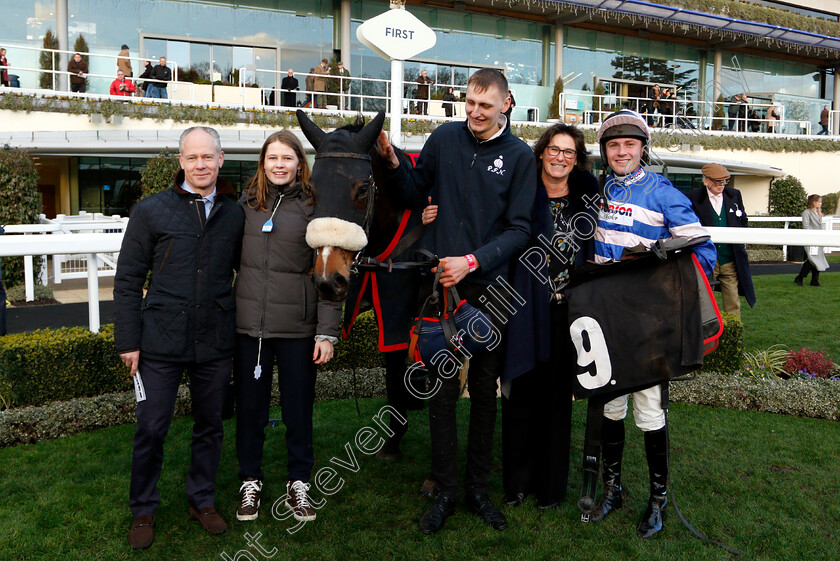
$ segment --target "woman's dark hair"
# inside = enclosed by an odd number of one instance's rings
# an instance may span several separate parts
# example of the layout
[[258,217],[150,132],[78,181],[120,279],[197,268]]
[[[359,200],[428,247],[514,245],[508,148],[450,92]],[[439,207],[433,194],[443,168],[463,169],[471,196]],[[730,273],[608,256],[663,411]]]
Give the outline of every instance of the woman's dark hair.
[[311,171],[301,142],[294,134],[286,130],[282,130],[269,136],[265,141],[261,149],[256,173],[249,182],[247,189],[248,198],[254,200],[249,202],[249,206],[257,210],[268,211],[267,201],[269,192],[269,182],[264,169],[264,165],[268,146],[275,142],[279,142],[293,149],[299,161],[298,174],[296,181],[300,182],[303,192],[310,197],[314,203],[316,195],[314,186],[311,180]]
[[546,130],[535,144],[533,149],[538,166],[541,160],[541,156],[555,135],[562,134],[569,136],[574,140],[576,153],[576,162],[575,166],[582,170],[586,170],[590,167],[589,152],[586,148],[584,135],[582,130],[573,125],[569,125],[564,123],[556,123]]
[[820,195],[816,194],[812,194],[808,196],[807,201],[807,208],[813,208],[816,204],[822,197]]

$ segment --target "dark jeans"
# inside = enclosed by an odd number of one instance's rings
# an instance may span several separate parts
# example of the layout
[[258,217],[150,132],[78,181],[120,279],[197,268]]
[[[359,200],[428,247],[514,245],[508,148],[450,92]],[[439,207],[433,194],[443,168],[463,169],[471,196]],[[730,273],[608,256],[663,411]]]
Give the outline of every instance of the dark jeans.
[[818,134],[817,132],[818,135],[823,135],[828,134],[828,127],[827,123],[826,125],[821,124],[821,130]]
[[798,278],[805,279],[810,272],[812,275],[810,284],[814,285],[818,284],[819,280],[820,271],[806,258],[798,275]]
[[[497,381],[502,371],[504,343],[494,349],[477,352],[469,361],[468,384],[470,399],[470,416],[468,432],[466,477],[465,487],[468,494],[487,493],[492,457],[492,449],[497,409]],[[459,396],[460,387],[458,375],[443,379],[430,363],[430,388],[439,378],[442,386],[429,400],[429,419],[432,455],[431,478],[436,481],[441,492],[451,496],[455,495],[458,487],[456,406]],[[509,314],[497,297],[488,293],[486,286],[462,282],[457,285],[460,297],[484,311],[504,338],[506,331],[505,324],[497,317],[489,313],[485,305],[479,301],[479,297],[486,294],[488,302],[498,309],[505,322]]]
[[278,381],[287,450],[288,479],[308,482],[314,464],[312,419],[315,390],[316,371],[312,358],[314,347],[313,337],[288,339],[275,338],[263,339],[259,361],[262,371],[259,379],[255,379],[254,372],[257,361],[259,339],[245,335],[237,334],[236,361],[237,426],[236,446],[241,478],[264,479],[262,464],[265,431],[268,421],[274,365],[278,365]]
[[160,476],[163,457],[163,445],[173,416],[178,387],[185,369],[189,377],[193,420],[191,458],[186,487],[189,504],[198,509],[214,506],[215,482],[223,439],[223,428],[221,414],[225,391],[232,372],[232,359],[228,358],[199,363],[181,363],[144,359],[141,351],[139,370],[148,399],[137,404],[137,425],[134,437],[130,490],[130,508],[133,516],[153,515],[160,502],[157,482]]
[[520,493],[535,493],[540,505],[548,505],[559,502],[565,498],[568,484],[572,406],[572,379],[575,369],[576,354],[569,335],[567,306],[551,303],[551,341],[549,363],[538,363],[535,369],[511,380],[509,397],[502,397],[503,482],[506,494],[510,496]]
[[86,91],[86,86],[85,82],[77,83],[75,83],[71,82],[70,84],[71,92],[81,93],[85,93]]
[[428,115],[428,102],[426,101],[418,101],[418,114],[424,115]]

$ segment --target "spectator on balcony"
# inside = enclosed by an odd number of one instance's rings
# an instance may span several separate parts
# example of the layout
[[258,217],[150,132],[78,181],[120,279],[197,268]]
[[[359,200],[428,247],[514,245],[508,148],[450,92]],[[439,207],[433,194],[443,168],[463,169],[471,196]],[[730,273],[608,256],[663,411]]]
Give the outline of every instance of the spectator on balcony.
[[287,107],[296,107],[296,91],[299,90],[299,81],[295,78],[293,69],[289,69],[286,77],[282,78],[281,85],[282,94],[281,97],[281,105]]
[[115,96],[130,96],[135,93],[136,87],[134,83],[126,78],[125,74],[122,70],[118,70],[116,79],[111,83],[110,90],[110,95]]
[[8,63],[6,56],[6,49],[2,48],[0,51],[0,84],[7,87],[9,86]]
[[75,53],[72,60],[69,62],[67,70],[70,75],[70,82],[71,92],[82,93],[86,93],[86,76],[88,73],[88,65],[82,58],[81,53]]
[[337,80],[337,89],[340,95],[340,102],[339,106],[341,110],[343,110],[349,107],[348,98],[351,80],[350,79],[350,72],[344,67],[342,62],[337,62],[337,68],[333,71],[335,75],[339,77]]
[[127,44],[123,44],[117,58],[117,64],[118,70],[122,71],[126,77],[133,77],[133,69],[129,57],[129,48]]
[[443,97],[443,107],[445,112],[445,116],[450,118],[454,116],[454,106],[453,102],[455,102],[458,100],[454,94],[454,87],[448,87],[446,92]]
[[150,77],[154,81],[146,83],[147,87],[146,93],[148,97],[153,98],[168,99],[167,86],[167,82],[172,80],[172,71],[166,64],[166,57],[160,57],[159,64],[153,67]]
[[428,77],[426,71],[422,70],[417,82],[416,93],[418,101],[418,114],[424,115],[428,115],[428,101],[430,97],[430,86],[436,82]]
[[767,131],[773,133],[780,132],[781,106],[778,102],[774,102],[768,109],[766,114],[767,126]]
[[826,104],[821,112],[819,123],[822,128],[818,135],[827,135],[828,133],[829,108]]
[[309,74],[305,80],[305,86],[307,98],[304,103],[304,107],[305,106],[314,107],[314,93],[313,95],[315,76],[314,77],[315,69],[314,67],[310,69]]
[[[153,68],[150,61],[146,60],[144,62],[144,70],[139,77],[140,79],[147,78],[151,78],[152,74]],[[151,83],[147,81],[140,84],[140,88],[144,91],[141,92],[145,95],[148,95],[148,90]]]
[[319,108],[324,108],[326,104],[326,96],[321,93],[327,91],[327,80],[326,76],[329,76],[330,71],[327,65],[328,61],[325,57],[314,70],[315,77],[313,82],[314,86],[313,90],[319,94],[317,95],[313,95],[313,106],[317,106]]

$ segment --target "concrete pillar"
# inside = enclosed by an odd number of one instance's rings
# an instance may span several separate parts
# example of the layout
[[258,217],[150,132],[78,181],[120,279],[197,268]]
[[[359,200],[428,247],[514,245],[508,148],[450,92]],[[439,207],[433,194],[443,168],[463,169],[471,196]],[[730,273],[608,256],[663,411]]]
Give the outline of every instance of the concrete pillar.
[[340,11],[340,58],[344,66],[348,71],[352,71],[351,64],[351,0],[341,0]]
[[552,77],[553,73],[550,67],[551,45],[551,27],[545,24],[542,28],[542,42],[541,59],[542,63],[541,82],[541,86],[553,86],[554,77]]
[[554,81],[559,77],[563,76],[563,57],[564,35],[564,25],[558,21],[555,25],[555,54],[554,77]]
[[[62,51],[69,51],[68,26],[68,0],[56,0],[56,33],[58,40],[58,49]],[[67,74],[59,74],[57,81],[57,89],[60,91],[69,91],[69,82]],[[69,61],[69,57],[67,53],[61,53],[57,58],[57,65],[56,70],[66,71]]]
[[713,102],[717,102],[721,92],[720,89],[721,84],[720,79],[722,63],[722,51],[717,48],[714,52],[714,58],[713,89]]
[[[834,67],[833,94],[832,109],[836,111],[840,110],[840,67]],[[840,119],[836,117],[833,121],[831,134],[835,135],[840,134]]]

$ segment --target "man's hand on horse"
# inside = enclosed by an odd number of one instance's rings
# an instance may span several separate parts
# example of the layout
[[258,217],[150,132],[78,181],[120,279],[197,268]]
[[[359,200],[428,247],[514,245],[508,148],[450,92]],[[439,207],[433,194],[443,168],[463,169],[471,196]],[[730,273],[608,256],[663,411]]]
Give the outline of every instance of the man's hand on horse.
[[431,204],[432,200],[432,196],[429,196],[428,199],[429,204],[425,207],[421,216],[423,226],[433,223],[436,218],[438,210],[438,205]]
[[[465,257],[447,257],[440,260],[443,271],[440,278],[440,282],[443,286],[448,288],[457,284],[471,271],[467,260]],[[436,272],[436,268],[431,271]]]
[[394,149],[390,141],[386,132],[383,129],[380,133],[376,143],[380,156],[384,159],[387,166],[392,169],[396,169],[400,164]]

